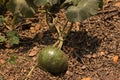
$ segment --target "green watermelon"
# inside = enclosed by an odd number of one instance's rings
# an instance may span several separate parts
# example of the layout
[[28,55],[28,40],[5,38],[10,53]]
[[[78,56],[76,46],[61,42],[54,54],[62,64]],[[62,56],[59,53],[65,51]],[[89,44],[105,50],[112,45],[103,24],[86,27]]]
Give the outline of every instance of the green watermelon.
[[66,55],[63,51],[58,48],[51,46],[47,46],[46,48],[42,49],[42,50],[39,54],[38,60],[38,64],[40,68],[53,74],[57,74],[62,73],[66,71],[68,66],[68,62],[67,64],[68,59]]

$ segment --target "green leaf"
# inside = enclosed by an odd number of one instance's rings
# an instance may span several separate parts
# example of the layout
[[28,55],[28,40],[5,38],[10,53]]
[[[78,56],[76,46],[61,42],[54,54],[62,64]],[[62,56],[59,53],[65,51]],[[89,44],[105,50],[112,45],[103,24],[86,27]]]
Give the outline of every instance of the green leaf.
[[2,26],[3,25],[5,20],[3,16],[4,15],[0,15],[0,26]]
[[77,5],[80,0],[65,0],[65,3],[64,1],[63,5],[70,4],[75,5],[73,6]]
[[13,37],[18,34],[14,31],[11,31],[7,33],[7,37]]
[[33,0],[28,0],[30,1],[26,0],[9,0],[9,1],[6,5],[8,10],[12,11],[14,14],[15,15],[25,17],[34,17],[35,12],[37,8],[33,3]]
[[67,14],[66,14],[69,21],[72,22],[80,22],[88,18],[93,15],[97,14],[97,13],[99,9],[102,5],[99,4],[104,3],[102,1],[104,0],[80,0],[76,6],[72,6],[68,7],[67,12]]
[[6,38],[5,40],[5,36],[0,36],[0,42],[5,42]]
[[10,46],[13,46],[15,44],[19,44],[19,38],[20,37],[14,36],[9,38],[10,40]]
[[51,6],[53,6],[53,5],[58,3],[59,0],[34,0],[34,4],[38,6],[44,6],[48,4]]
[[14,55],[11,55],[8,61],[12,64],[16,64],[16,59]]
[[10,43],[10,46],[13,46],[15,44],[19,44],[19,38],[16,32],[15,31],[11,31],[9,32],[8,32],[7,36]]

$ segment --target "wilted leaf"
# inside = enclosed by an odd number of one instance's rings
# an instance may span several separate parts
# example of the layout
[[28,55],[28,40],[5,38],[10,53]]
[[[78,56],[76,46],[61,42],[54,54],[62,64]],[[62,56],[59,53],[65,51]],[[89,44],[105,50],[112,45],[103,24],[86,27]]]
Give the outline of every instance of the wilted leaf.
[[5,41],[5,37],[4,36],[0,36],[0,42],[4,42]]
[[0,59],[0,64],[4,64],[6,61],[4,59]]
[[80,22],[84,20],[93,15],[97,14],[98,11],[101,6],[102,6],[103,0],[81,0],[77,3],[79,4],[75,6],[72,6],[68,7],[67,12],[67,14],[66,14],[69,21],[72,22]]
[[35,7],[34,3],[33,5],[33,0],[27,1],[29,0],[9,0],[9,1],[6,6],[8,6],[6,7],[16,15],[18,15],[24,17],[33,17],[35,12],[35,9],[38,7]]
[[119,59],[118,55],[115,55],[113,58],[113,62],[116,63],[118,62],[118,57]]

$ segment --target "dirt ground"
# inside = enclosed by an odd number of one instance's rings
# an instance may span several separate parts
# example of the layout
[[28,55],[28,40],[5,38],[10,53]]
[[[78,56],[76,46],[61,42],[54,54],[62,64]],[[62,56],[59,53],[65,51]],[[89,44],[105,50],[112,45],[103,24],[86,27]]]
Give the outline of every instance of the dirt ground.
[[[68,69],[64,75],[55,76],[50,74],[50,73],[44,71],[37,67],[35,67],[33,71],[30,75],[28,74],[33,67],[37,64],[37,54],[46,46],[51,45],[56,41],[55,37],[56,37],[55,33],[52,33],[54,32],[50,30],[49,31],[44,18],[44,14],[41,14],[41,16],[31,20],[26,21],[26,23],[21,25],[22,24],[18,25],[17,29],[19,33],[20,37],[20,44],[15,46],[16,47],[10,48],[2,47],[1,44],[0,53],[0,65],[3,64],[0,68],[0,80],[120,80],[120,4],[115,4],[115,2],[110,0],[107,0],[111,2],[105,4],[103,8],[97,15],[93,16],[79,24],[76,23],[70,34],[64,42],[62,49],[65,52],[69,58],[68,63]],[[57,25],[63,25],[63,24],[65,20],[64,12],[62,13],[57,14],[58,20]],[[11,57],[9,56],[14,55],[16,64],[12,64],[9,62],[5,62]],[[6,29],[3,30],[6,31]]]

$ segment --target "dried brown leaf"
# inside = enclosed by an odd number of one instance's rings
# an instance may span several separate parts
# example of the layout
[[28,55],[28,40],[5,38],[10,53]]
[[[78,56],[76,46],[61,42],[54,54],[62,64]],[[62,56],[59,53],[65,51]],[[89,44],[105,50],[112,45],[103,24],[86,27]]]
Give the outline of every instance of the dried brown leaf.
[[116,63],[117,63],[119,58],[118,55],[115,55],[113,58],[113,62]]

